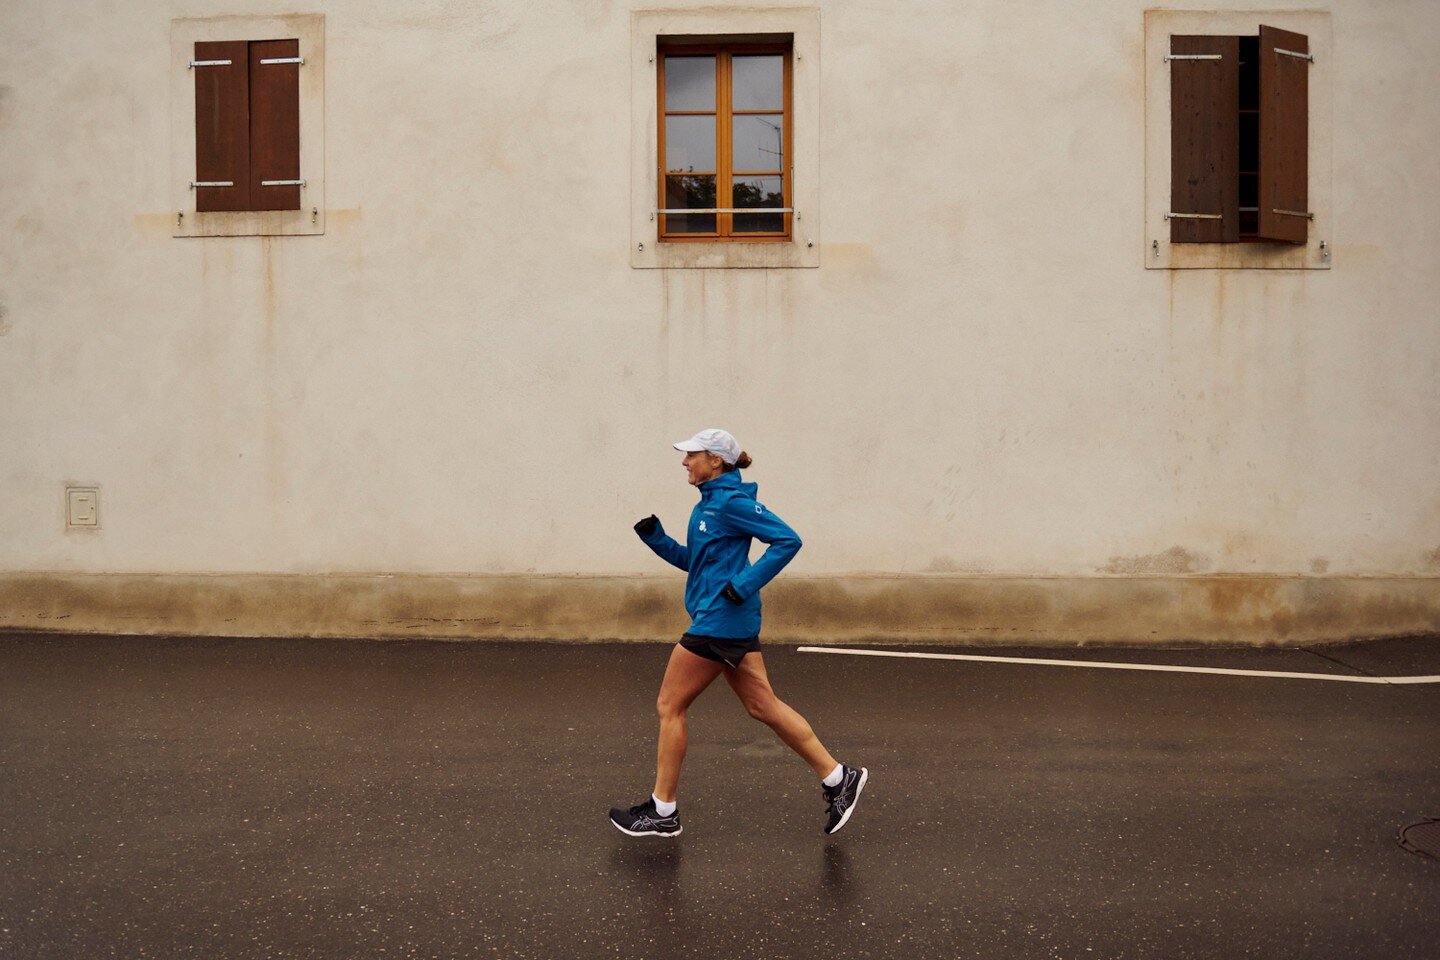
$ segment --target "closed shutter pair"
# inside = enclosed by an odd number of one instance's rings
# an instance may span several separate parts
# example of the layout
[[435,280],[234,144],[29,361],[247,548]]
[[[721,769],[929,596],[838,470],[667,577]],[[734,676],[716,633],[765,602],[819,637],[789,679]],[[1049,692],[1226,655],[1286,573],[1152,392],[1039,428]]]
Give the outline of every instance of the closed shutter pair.
[[196,211],[300,210],[299,103],[299,40],[203,42],[195,43],[196,161]]
[[[1260,25],[1257,63],[1244,72],[1241,64],[1242,38],[1237,36],[1172,36],[1170,52],[1172,147],[1170,227],[1171,243],[1236,242],[1247,239],[1305,243],[1308,231],[1308,71],[1311,60],[1307,36]],[[1242,75],[1248,84],[1258,83],[1258,100],[1252,109],[1242,109]],[[1242,127],[1258,113],[1258,131],[1247,129],[1245,156],[1254,169],[1241,169]],[[1249,202],[1242,206],[1241,192],[1246,191]]]

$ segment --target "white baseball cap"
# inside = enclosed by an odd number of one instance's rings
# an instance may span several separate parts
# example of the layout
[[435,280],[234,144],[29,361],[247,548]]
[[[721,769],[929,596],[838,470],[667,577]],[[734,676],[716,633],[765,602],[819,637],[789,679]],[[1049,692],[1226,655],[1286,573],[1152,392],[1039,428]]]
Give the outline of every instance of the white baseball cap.
[[689,439],[673,444],[674,448],[681,451],[692,452],[706,451],[719,456],[728,464],[735,464],[741,454],[741,448],[733,436],[723,429],[709,428],[701,431]]

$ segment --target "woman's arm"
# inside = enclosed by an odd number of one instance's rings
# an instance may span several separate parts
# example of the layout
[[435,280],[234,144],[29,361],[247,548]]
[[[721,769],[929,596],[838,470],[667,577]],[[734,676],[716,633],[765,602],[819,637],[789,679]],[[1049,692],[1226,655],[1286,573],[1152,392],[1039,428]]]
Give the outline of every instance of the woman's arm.
[[659,556],[664,560],[680,569],[688,572],[688,550],[666,534],[658,518],[654,514],[635,524],[635,530],[642,540]]
[[740,533],[762,541],[768,545],[761,557],[730,582],[742,602],[758,592],[786,566],[803,545],[797,533],[783,521],[753,499],[735,495],[727,501],[723,514],[728,526]]

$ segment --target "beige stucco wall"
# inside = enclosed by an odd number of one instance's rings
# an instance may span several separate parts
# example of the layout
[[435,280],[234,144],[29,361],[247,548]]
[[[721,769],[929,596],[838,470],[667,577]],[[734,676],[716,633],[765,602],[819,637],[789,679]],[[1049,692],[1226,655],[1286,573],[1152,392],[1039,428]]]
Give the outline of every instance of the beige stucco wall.
[[[795,577],[880,573],[1069,578],[1218,574],[1440,577],[1440,270],[1440,183],[1433,173],[1440,136],[1440,6],[1427,2],[1286,4],[1330,13],[1331,270],[1145,270],[1145,4],[1112,0],[1088,4],[818,3],[819,266],[768,270],[669,270],[632,267],[632,6],[616,3],[325,3],[324,235],[294,237],[174,238],[171,19],[290,12],[226,2],[0,4],[0,573],[660,574],[629,525],[652,511],[680,530],[694,496],[668,443],[709,424],[729,427],[753,456],[762,498],[805,536]],[[62,492],[68,482],[101,487],[100,530],[66,532]]]

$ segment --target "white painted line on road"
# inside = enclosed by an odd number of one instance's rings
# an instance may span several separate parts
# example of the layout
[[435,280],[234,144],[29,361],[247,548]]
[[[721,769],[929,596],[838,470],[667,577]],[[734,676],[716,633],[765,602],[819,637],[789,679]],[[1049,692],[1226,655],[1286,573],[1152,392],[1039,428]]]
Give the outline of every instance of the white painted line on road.
[[1337,675],[1300,672],[1270,671],[1120,662],[1049,659],[860,649],[827,647],[801,646],[796,652],[881,657],[967,661],[1122,670],[1213,674],[1377,684],[1421,684],[1440,683],[1440,676],[1402,676],[1386,677]]

